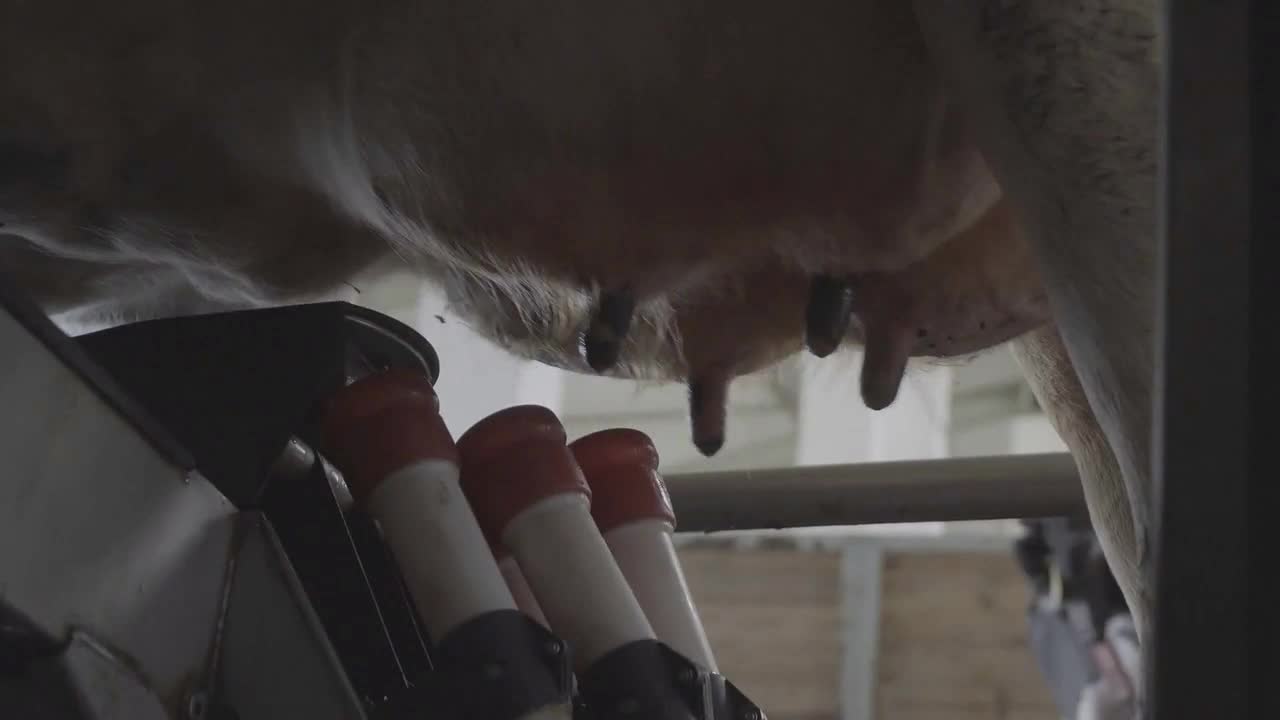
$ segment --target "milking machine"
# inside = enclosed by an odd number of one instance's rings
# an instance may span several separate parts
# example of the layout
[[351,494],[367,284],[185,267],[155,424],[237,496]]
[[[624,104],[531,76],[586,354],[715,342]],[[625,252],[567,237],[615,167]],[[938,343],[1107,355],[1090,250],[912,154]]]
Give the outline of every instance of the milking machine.
[[0,716],[19,718],[182,718],[186,720],[465,718],[759,720],[765,715],[720,674],[670,542],[676,520],[651,441],[641,433],[616,428],[569,442],[555,413],[537,406],[513,407],[482,420],[455,441],[438,413],[439,360],[428,341],[393,319],[342,302],[136,323],[71,339],[39,312],[0,285],[0,400],[0,669]]

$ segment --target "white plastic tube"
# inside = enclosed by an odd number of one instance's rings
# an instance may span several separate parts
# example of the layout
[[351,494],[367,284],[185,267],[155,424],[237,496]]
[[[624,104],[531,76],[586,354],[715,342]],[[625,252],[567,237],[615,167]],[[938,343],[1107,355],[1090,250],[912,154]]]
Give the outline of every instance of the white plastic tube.
[[564,429],[550,409],[526,405],[501,410],[476,424],[459,439],[463,487],[484,528],[512,552],[552,630],[568,643],[574,655],[574,667],[582,672],[602,656],[623,645],[656,636],[590,514],[590,492],[565,442]]
[[518,609],[548,629],[550,626],[517,561],[508,551],[498,559],[498,566],[514,599]]
[[458,625],[485,612],[516,609],[516,603],[508,584],[489,550],[483,534],[458,483],[458,468],[451,461],[425,460],[392,473],[375,488],[365,501],[365,509],[376,521],[401,570],[422,620],[434,638],[441,638]]
[[718,671],[714,655],[689,590],[671,540],[672,526],[660,519],[644,519],[616,527],[603,534],[618,565],[627,579],[658,639],[691,660],[714,672]]
[[592,491],[592,515],[659,640],[711,672],[719,670],[694,603],[671,539],[675,524],[675,517],[663,480],[658,472],[659,456],[650,438],[642,432],[629,429],[610,429],[585,436],[569,445]]
[[586,497],[576,492],[551,496],[531,506],[511,521],[503,535],[504,540],[512,549],[552,628],[567,641],[584,669],[612,650],[635,640],[650,639],[655,636],[645,615],[589,514]]
[[331,398],[324,420],[325,450],[343,472],[356,503],[376,521],[401,571],[422,621],[437,642],[460,624],[485,612],[516,609],[515,603],[461,487],[456,447],[438,412],[438,400],[426,375],[395,370],[361,379]]

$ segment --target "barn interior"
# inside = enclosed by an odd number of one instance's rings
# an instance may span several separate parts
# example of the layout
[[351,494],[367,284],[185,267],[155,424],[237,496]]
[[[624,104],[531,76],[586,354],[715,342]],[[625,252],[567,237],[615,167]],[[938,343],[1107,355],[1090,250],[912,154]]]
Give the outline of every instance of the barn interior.
[[[1171,71],[1189,79],[1169,94],[1168,162],[1162,266],[1160,477],[1157,648],[1140,650],[1088,523],[1075,466],[1005,347],[961,360],[913,365],[893,406],[873,412],[857,401],[858,352],[819,363],[803,355],[733,382],[725,446],[708,459],[690,442],[687,389],[577,374],[520,359],[473,333],[429,283],[400,274],[313,306],[64,332],[0,277],[0,621],[0,717],[255,720],[262,718],[673,718],[709,720],[1047,720],[1083,717],[1083,706],[1129,718],[1271,717],[1246,710],[1247,556],[1252,481],[1260,477],[1257,299],[1259,238],[1274,235],[1274,188],[1256,167],[1220,161],[1249,156],[1278,126],[1256,120],[1277,97],[1258,60],[1232,39],[1261,30],[1244,3],[1223,3],[1214,11],[1170,1]],[[695,651],[633,660],[661,677],[615,671],[605,681],[570,666],[558,628],[510,617],[453,646],[431,639],[406,559],[388,551],[393,520],[364,518],[355,476],[325,459],[316,401],[390,368],[430,378],[443,425],[455,439],[501,410],[536,404],[553,412],[569,442],[615,427],[639,430],[653,442],[674,515],[673,558],[714,662]],[[648,706],[633,694],[650,682],[681,696]],[[1256,358],[1241,372],[1219,372],[1221,357]],[[1209,80],[1229,75],[1254,79],[1229,88]],[[511,653],[510,665],[488,663],[487,651]],[[1145,681],[1153,694],[1140,709],[1135,694]],[[290,332],[303,352],[280,352]],[[584,686],[595,704],[575,704]],[[1207,248],[1206,233],[1228,241]]]

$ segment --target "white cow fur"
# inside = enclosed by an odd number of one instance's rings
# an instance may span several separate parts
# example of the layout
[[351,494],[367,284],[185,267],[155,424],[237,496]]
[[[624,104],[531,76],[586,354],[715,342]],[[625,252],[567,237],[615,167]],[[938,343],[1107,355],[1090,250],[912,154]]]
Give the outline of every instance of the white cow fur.
[[[1120,3],[1092,0],[1067,4],[1054,0],[998,1],[975,3],[917,0],[916,8],[932,48],[981,121],[985,152],[1029,225],[1066,353],[1051,335],[1024,341],[1020,354],[1039,395],[1049,400],[1050,414],[1081,465],[1094,518],[1104,530],[1108,556],[1137,615],[1140,637],[1149,636],[1151,589],[1145,586],[1150,540],[1152,403],[1155,308],[1156,177],[1159,80],[1156,4],[1153,0]],[[1124,479],[1128,512],[1123,511],[1116,492],[1117,474]],[[1097,423],[1090,422],[1081,394]]]

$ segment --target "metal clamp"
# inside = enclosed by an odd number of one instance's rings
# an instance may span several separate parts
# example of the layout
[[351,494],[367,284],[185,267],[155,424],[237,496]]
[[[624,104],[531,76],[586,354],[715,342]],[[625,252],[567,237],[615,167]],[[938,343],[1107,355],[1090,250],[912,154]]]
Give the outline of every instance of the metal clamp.
[[643,639],[615,649],[594,663],[580,678],[580,694],[574,715],[575,720],[765,720],[765,714],[719,673],[712,672],[692,661],[660,641]]

